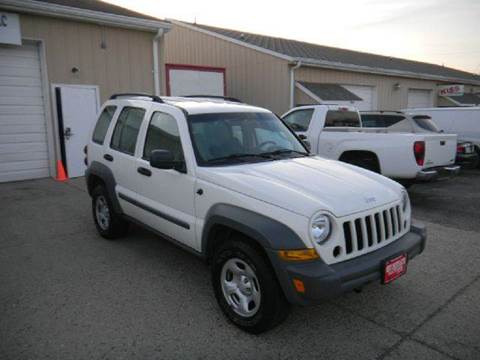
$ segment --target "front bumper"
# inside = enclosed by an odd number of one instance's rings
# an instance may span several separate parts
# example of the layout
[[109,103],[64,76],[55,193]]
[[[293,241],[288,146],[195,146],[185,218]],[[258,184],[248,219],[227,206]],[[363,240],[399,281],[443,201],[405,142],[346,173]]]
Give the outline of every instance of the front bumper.
[[416,180],[420,182],[431,181],[448,178],[451,178],[459,174],[460,170],[460,166],[456,165],[449,166],[444,166],[431,168],[422,170],[417,173]]
[[[424,225],[416,224],[411,226],[411,231],[391,244],[372,252],[344,262],[328,265],[320,260],[301,263],[295,263],[282,261],[275,250],[270,250],[269,254],[281,285],[288,301],[294,304],[305,305],[314,304],[360,287],[374,281],[381,281],[383,274],[383,261],[405,252],[409,261],[424,250],[426,242],[426,231]],[[305,286],[305,293],[298,293],[293,285],[293,279],[301,280]]]

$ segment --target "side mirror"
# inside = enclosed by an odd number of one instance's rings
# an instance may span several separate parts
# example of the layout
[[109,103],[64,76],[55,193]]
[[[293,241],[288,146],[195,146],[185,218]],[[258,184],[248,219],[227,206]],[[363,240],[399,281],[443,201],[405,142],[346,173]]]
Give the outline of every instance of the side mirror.
[[153,150],[150,155],[150,164],[153,168],[164,169],[172,169],[176,166],[175,165],[174,157],[171,151],[167,150],[162,150],[158,149],[160,150]]
[[184,161],[176,161],[173,154],[170,150],[158,149],[152,151],[150,157],[150,166],[154,168],[161,169],[165,170],[172,169],[185,173],[186,172],[185,165]]

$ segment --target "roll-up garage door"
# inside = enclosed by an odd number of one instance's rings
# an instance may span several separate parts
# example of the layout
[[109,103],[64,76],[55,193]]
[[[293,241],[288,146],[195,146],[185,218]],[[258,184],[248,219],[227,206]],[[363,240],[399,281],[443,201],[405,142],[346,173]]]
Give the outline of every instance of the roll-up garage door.
[[409,89],[408,92],[408,108],[428,108],[433,106],[433,102],[430,90],[418,89]]
[[49,169],[45,114],[41,82],[41,73],[39,51],[37,45],[9,46],[0,46],[0,182],[20,180],[45,177],[49,176]]
[[167,94],[173,96],[203,95],[218,96],[225,96],[225,68],[204,67],[187,65],[166,64],[167,90]]
[[361,111],[365,111],[376,110],[375,97],[375,88],[371,86],[357,85],[341,85],[346,89],[356,95],[363,100],[359,101],[354,101],[353,104],[356,107]]

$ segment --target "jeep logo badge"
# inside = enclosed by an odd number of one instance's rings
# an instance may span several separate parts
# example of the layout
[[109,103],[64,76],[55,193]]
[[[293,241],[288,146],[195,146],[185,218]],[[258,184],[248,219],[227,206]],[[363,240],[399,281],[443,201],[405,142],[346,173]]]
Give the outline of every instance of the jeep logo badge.
[[371,203],[376,201],[376,198],[374,197],[365,197],[364,199],[366,203]]

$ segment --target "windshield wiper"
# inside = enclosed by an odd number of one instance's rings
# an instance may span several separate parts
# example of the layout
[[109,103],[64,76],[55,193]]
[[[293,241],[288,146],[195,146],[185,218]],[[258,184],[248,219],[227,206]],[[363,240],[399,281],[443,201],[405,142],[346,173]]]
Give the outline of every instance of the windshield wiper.
[[241,160],[247,158],[256,158],[267,159],[271,158],[267,155],[263,154],[243,153],[239,153],[237,154],[233,154],[226,156],[210,159],[205,162],[210,164],[215,163],[222,162],[230,160]]
[[308,153],[290,149],[280,149],[270,152],[261,153],[261,155],[268,156],[272,156],[286,154],[296,154],[304,156],[310,156],[310,154]]

